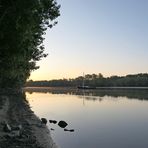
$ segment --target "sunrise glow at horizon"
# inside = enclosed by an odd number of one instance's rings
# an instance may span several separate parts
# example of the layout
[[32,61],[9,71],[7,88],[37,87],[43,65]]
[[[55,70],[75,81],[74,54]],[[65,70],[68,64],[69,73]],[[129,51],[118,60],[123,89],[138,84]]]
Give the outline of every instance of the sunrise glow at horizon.
[[144,0],[94,0],[90,1],[82,0],[81,1],[77,0],[73,1],[65,0],[57,0],[58,3],[61,4],[61,15],[58,19],[58,24],[50,30],[48,30],[45,39],[44,43],[45,47],[45,52],[49,54],[48,57],[43,59],[36,64],[40,66],[40,68],[32,73],[29,79],[36,80],[46,80],[68,78],[74,78],[84,74],[101,73],[105,76],[117,75],[121,76],[122,75],[142,73],[148,73],[148,59],[147,61],[148,53],[148,18],[148,1]]

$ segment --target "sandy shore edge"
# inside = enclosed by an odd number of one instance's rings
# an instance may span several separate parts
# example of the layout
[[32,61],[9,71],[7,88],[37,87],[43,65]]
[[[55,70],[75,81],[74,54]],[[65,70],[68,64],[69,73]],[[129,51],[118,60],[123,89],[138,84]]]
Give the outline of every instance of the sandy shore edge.
[[[47,126],[43,125],[40,120],[33,112],[30,108],[24,93],[20,93],[16,94],[0,94],[0,120],[1,118],[0,125],[0,148],[15,148],[13,147],[22,148],[56,148],[58,147],[54,142],[50,134],[50,132]],[[11,134],[11,132],[5,132],[3,128],[4,128],[4,122],[8,123],[11,127],[22,125],[22,129],[21,136],[16,136],[12,137]]]

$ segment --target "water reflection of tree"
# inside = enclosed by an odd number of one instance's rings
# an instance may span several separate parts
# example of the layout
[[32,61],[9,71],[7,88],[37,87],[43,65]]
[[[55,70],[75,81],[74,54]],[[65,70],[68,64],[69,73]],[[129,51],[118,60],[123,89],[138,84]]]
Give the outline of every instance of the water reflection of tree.
[[130,99],[131,99],[148,100],[148,89],[129,89],[121,88],[123,89],[115,88],[104,89],[90,90],[81,90],[73,88],[30,88],[25,90],[30,93],[36,92],[43,93],[60,94],[77,95],[81,97],[79,98],[83,98],[81,96],[88,100],[95,100],[93,101],[100,99],[98,100],[103,100],[99,98],[101,98],[107,96],[116,97],[114,98],[122,97],[126,97]]

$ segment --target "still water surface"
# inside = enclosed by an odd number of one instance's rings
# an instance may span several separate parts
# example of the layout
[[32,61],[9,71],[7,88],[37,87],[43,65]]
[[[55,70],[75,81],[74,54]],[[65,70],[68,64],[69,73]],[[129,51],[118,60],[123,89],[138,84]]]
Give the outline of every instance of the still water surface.
[[44,117],[50,120],[54,119],[58,121],[63,120],[68,123],[67,129],[74,129],[74,132],[65,131],[56,124],[52,124],[48,122],[49,129],[55,129],[51,130],[51,134],[55,142],[62,148],[148,148],[148,90],[104,90],[88,91],[66,90],[51,90],[53,89],[44,91],[40,90],[35,92],[32,91],[26,92],[27,97],[31,107],[35,114],[41,118]]

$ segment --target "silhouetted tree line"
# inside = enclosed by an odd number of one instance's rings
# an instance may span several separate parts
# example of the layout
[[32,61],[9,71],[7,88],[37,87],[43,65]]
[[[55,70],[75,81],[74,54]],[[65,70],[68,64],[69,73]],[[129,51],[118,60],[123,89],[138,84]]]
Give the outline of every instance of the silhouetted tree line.
[[54,21],[59,15],[59,10],[60,6],[57,4],[56,0],[0,0],[0,88],[7,87],[21,87],[26,81],[29,76],[31,71],[40,68],[36,65],[36,61],[38,61],[42,58],[48,55],[44,53],[44,49],[43,42],[44,38],[43,36],[47,28],[51,28],[58,22]]
[[85,78],[81,76],[78,77],[74,79],[61,79],[57,80],[43,81],[35,81],[29,80],[26,84],[26,86],[35,87],[33,86],[42,87],[74,87],[82,85],[83,81],[86,86],[104,87],[148,87],[148,74],[146,73],[140,74],[131,75],[121,76],[116,76],[106,77],[106,78],[101,74],[89,74],[85,75]]

